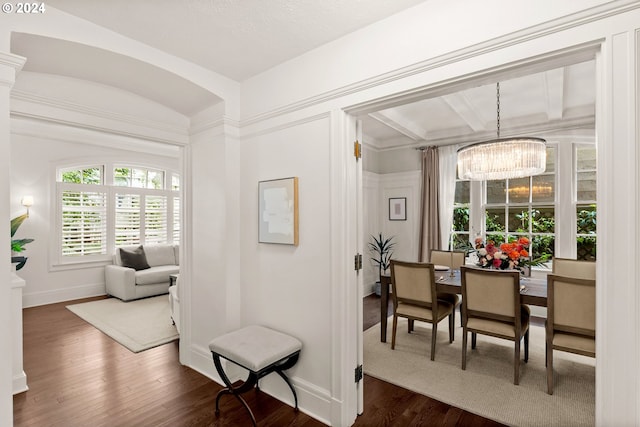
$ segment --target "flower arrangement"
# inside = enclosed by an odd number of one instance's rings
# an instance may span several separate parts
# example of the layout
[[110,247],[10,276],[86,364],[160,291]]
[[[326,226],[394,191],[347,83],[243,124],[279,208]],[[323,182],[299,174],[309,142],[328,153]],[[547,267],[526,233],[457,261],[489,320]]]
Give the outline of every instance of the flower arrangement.
[[481,238],[475,238],[475,246],[478,258],[477,266],[484,268],[492,268],[506,270],[518,270],[523,273],[523,267],[530,265],[529,254],[528,250],[530,243],[529,239],[525,237],[521,237],[515,241],[507,243],[503,243],[498,246],[494,241],[488,240],[485,246]]

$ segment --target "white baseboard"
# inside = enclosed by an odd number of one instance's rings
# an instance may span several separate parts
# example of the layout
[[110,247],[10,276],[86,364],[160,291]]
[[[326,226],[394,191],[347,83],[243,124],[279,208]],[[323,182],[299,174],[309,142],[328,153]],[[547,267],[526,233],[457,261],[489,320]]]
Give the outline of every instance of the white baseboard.
[[[289,377],[295,389],[298,399],[299,410],[313,418],[327,425],[331,425],[332,399],[328,390],[320,388],[298,377]],[[191,349],[191,368],[206,376],[220,385],[224,385],[214,366],[212,357],[209,349],[193,345]],[[294,403],[291,391],[284,381],[276,375],[270,375],[260,380],[260,390],[293,407]],[[232,382],[246,379],[246,371],[232,363],[227,363],[222,366]]]
[[23,370],[20,374],[16,375],[13,376],[13,395],[18,394],[26,391],[30,389],[28,388],[27,383],[27,377],[24,371]]
[[104,282],[97,284],[91,284],[70,288],[60,289],[49,291],[30,293],[23,293],[23,308],[33,307],[38,306],[66,301],[97,296],[106,295],[106,290]]

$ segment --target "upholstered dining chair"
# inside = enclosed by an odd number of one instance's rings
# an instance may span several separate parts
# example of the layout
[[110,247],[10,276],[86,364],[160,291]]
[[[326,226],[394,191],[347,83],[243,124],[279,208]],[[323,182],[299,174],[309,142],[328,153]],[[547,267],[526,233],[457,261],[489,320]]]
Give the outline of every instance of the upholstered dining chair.
[[439,265],[446,266],[454,270],[458,270],[462,266],[465,264],[465,257],[466,255],[464,251],[448,251],[431,249],[430,254],[429,262],[435,265]]
[[[465,263],[466,252],[462,251],[449,251],[432,249],[430,252],[429,262],[435,265],[446,266],[453,270],[459,270]],[[460,296],[456,294],[438,293],[438,299],[449,303],[453,305],[454,309],[449,318],[450,326],[455,332],[455,309],[460,306],[461,303]],[[410,328],[412,326],[410,322]]]
[[571,277],[564,277],[549,273],[547,277],[547,309],[546,332],[546,362],[548,394],[553,394],[553,349],[587,356],[595,357],[595,280]]
[[520,343],[524,336],[524,361],[528,362],[529,321],[530,315],[529,307],[520,303],[519,282],[519,271],[505,271],[474,268],[462,266],[461,271],[462,295],[462,320],[463,332],[462,355],[462,369],[466,370],[467,344],[468,333],[472,332],[472,349],[476,349],[476,333],[514,341],[514,384],[519,385],[520,351]]
[[[436,284],[433,264],[399,261],[391,259],[391,277],[393,308],[392,343],[390,348],[395,349],[396,336],[398,317],[403,317],[411,321],[415,320],[427,322],[432,324],[431,352],[431,361],[435,358],[437,327],[438,323],[452,313],[453,305],[439,300],[436,296]],[[449,340],[453,343],[453,331],[449,322]]]
[[564,258],[556,258],[554,257],[552,261],[552,274],[560,276],[594,280],[596,279],[596,263],[592,261],[577,260]]

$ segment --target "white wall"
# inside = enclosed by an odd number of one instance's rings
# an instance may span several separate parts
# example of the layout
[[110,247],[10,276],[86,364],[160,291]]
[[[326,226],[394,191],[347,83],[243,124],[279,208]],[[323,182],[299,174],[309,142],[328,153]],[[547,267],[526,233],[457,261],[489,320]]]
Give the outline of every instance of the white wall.
[[[242,244],[241,257],[244,267],[241,282],[243,323],[258,323],[283,331],[299,338],[304,344],[299,362],[290,372],[299,394],[300,404],[308,410],[321,414],[329,409],[331,382],[331,323],[327,321],[331,312],[331,224],[330,173],[331,119],[325,115],[246,135],[242,142],[241,192],[244,196],[241,201],[244,223],[241,240]],[[299,246],[258,243],[258,197],[257,190],[259,181],[290,177],[299,178]],[[281,381],[276,378],[265,382],[282,388]],[[281,394],[289,401],[289,393]]]
[[[374,174],[370,172],[365,174],[364,184],[365,212],[364,216],[365,242],[371,241],[371,235],[377,236],[381,232],[385,238],[392,237],[395,244],[392,258],[407,261],[418,261],[418,241],[420,221],[419,217],[420,205],[421,171],[416,171],[383,174]],[[403,221],[389,220],[389,198],[406,198],[406,205],[407,219]],[[372,292],[372,287],[378,278],[377,265],[369,260],[373,255],[369,253],[365,263],[365,277],[363,293],[366,295]]]

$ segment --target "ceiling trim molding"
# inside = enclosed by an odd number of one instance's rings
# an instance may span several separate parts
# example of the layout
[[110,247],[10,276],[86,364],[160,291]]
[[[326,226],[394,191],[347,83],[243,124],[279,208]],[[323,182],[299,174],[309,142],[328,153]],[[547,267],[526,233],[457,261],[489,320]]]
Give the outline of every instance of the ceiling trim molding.
[[29,92],[17,90],[11,91],[11,99],[15,101],[21,101],[29,103],[62,110],[70,112],[88,115],[102,119],[112,120],[130,125],[146,127],[158,131],[182,134],[186,134],[186,127],[169,124],[159,121],[142,118],[128,114],[119,113],[95,107],[90,107],[85,105],[63,100],[41,96]]
[[[574,119],[566,119],[533,125],[519,126],[501,130],[501,137],[517,136],[524,135],[533,135],[541,137],[549,135],[550,139],[554,133],[561,133],[579,129],[593,129],[595,134],[595,115],[587,117],[583,117]],[[433,145],[437,146],[460,145],[465,145],[495,139],[495,132],[491,131],[487,131],[464,135],[459,135],[452,137],[431,138],[413,143],[399,144],[392,142],[388,145],[382,144],[372,138],[363,137],[363,144],[372,150],[380,152],[385,151],[390,151],[396,149],[415,148],[421,145]]]
[[[60,125],[84,130],[88,130],[105,134],[130,138],[137,140],[141,140],[165,144],[177,145],[182,146],[188,144],[188,137],[172,138],[156,136],[145,134],[92,125],[83,122],[64,120],[48,116],[11,110],[10,116],[13,120],[19,118],[32,120],[35,122],[40,122]],[[32,135],[51,138],[51,135],[44,134]],[[15,131],[14,130],[12,121],[11,132]],[[26,134],[24,130],[20,133]],[[89,143],[92,141],[83,141]]]
[[290,128],[293,128],[303,124],[309,123],[325,119],[331,119],[331,112],[324,112],[317,114],[303,117],[295,120],[289,121],[265,128],[256,129],[251,131],[247,131],[244,129],[240,139],[245,140],[256,137],[269,134]]
[[14,54],[0,51],[0,65],[8,66],[12,68],[18,73],[22,68],[26,62],[27,58]]
[[218,128],[221,134],[239,135],[239,121],[231,118],[227,115],[208,120],[194,121],[189,129],[189,136],[193,136],[209,130]]
[[44,119],[11,113],[11,134],[34,137],[51,140],[107,147],[174,157],[179,156],[179,147],[186,145],[186,142],[171,140],[163,140],[150,138],[138,135],[115,132],[111,130],[85,126],[80,127],[73,123]]
[[[640,2],[627,0],[621,3],[615,2],[602,5],[529,28],[455,51],[424,61],[348,85],[249,117],[240,121],[243,127],[359,92],[458,62],[483,55],[500,49],[559,32],[602,19],[631,11],[640,8]],[[483,76],[493,82],[501,74],[526,66],[532,67],[522,70],[523,74],[546,70],[592,59],[600,47],[602,39],[589,42],[548,54],[541,58],[528,58],[516,64],[509,64],[483,71]],[[352,106],[345,110],[353,114],[370,112],[388,108],[392,99],[402,104],[424,98],[427,87],[422,87],[403,93],[403,99],[399,99],[400,95],[396,94]],[[439,82],[430,89],[439,88],[441,92],[438,96],[454,92],[460,89],[450,86],[455,83],[463,84],[470,80],[469,75],[444,82]]]
[[15,76],[22,68],[26,62],[26,58],[18,55],[2,52],[0,50],[0,66],[5,66],[14,69],[13,78],[0,78],[0,86],[12,88],[15,83]]

